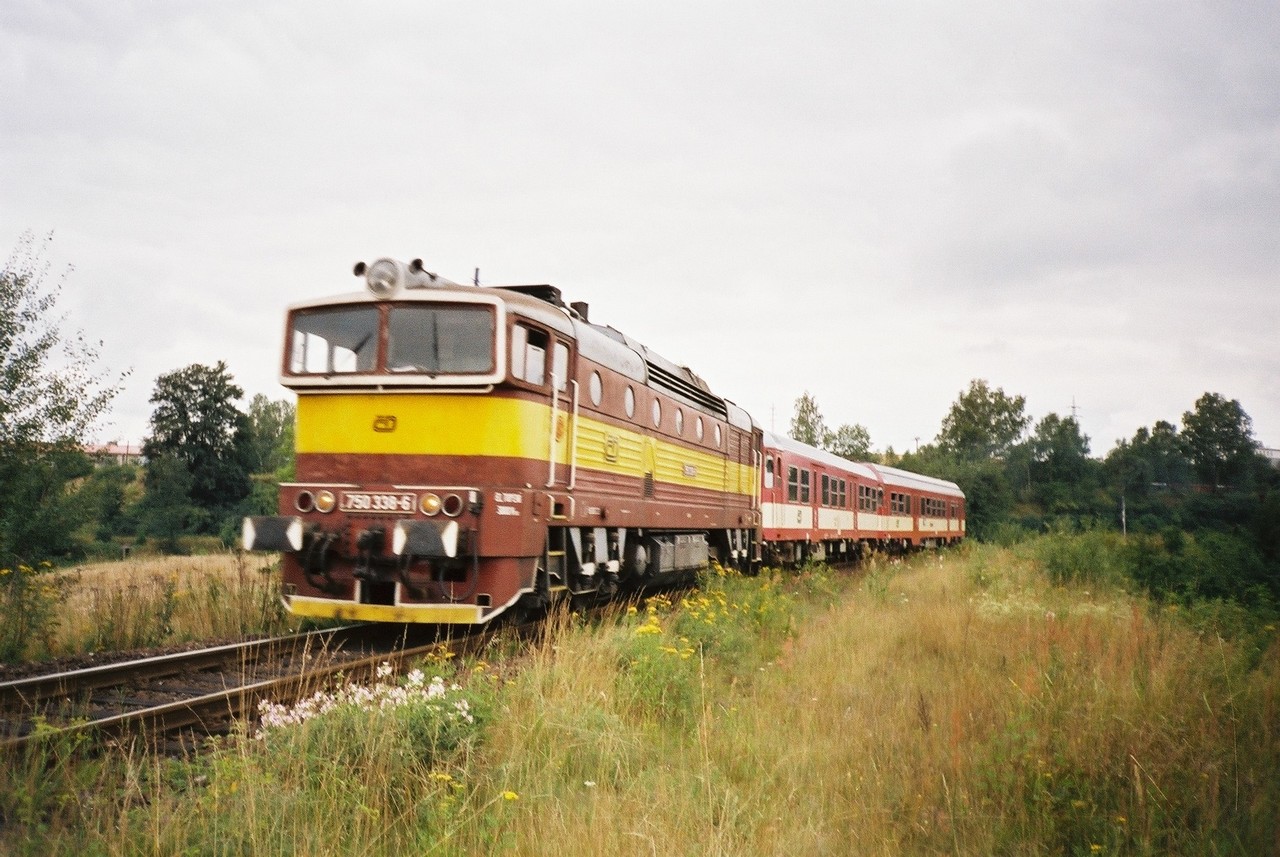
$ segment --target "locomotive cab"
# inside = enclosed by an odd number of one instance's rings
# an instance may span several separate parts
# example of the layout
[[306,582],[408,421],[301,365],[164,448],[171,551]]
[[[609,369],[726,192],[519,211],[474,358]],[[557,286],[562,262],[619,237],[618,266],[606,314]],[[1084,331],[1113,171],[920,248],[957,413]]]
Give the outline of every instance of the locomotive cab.
[[456,466],[461,452],[472,462],[478,453],[500,459],[509,415],[484,403],[506,376],[507,315],[503,299],[485,290],[463,287],[425,271],[417,260],[408,266],[387,258],[354,270],[367,281],[367,291],[293,306],[287,316],[281,382],[298,394],[297,482],[281,484],[280,515],[245,519],[242,536],[246,548],[283,552],[285,598],[292,613],[399,621],[476,622],[500,594],[481,590],[478,573],[488,484],[494,477],[477,468]]

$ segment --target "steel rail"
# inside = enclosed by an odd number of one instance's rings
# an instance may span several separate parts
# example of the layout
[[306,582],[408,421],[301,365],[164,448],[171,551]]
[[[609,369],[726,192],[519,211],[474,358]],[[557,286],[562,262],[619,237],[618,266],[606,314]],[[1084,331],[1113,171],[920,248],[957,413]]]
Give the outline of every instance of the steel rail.
[[[77,734],[91,734],[101,740],[133,734],[154,741],[167,733],[190,727],[210,732],[220,723],[252,713],[258,702],[275,694],[282,702],[299,699],[309,685],[318,684],[339,674],[355,678],[375,673],[378,667],[389,663],[395,668],[406,660],[436,651],[442,646],[449,646],[457,654],[469,653],[480,648],[491,636],[484,633],[364,656],[351,660],[309,665],[299,671],[195,696],[166,702],[89,721],[24,735],[0,736],[0,752],[11,752],[39,740],[58,739]],[[542,625],[534,623],[528,626],[517,626],[509,629],[521,633]]]
[[0,713],[19,713],[34,709],[38,703],[51,699],[73,697],[87,692],[138,681],[152,680],[189,671],[207,669],[227,662],[252,663],[265,653],[290,649],[327,646],[362,626],[345,626],[338,628],[229,644],[109,663],[81,669],[25,677],[0,683]]

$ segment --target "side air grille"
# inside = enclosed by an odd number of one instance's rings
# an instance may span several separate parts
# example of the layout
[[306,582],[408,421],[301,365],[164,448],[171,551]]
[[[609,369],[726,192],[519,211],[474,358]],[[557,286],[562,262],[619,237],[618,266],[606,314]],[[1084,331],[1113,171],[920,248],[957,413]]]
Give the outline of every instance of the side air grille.
[[647,363],[649,381],[653,386],[722,418],[727,418],[727,411],[722,399],[697,386],[648,360]]

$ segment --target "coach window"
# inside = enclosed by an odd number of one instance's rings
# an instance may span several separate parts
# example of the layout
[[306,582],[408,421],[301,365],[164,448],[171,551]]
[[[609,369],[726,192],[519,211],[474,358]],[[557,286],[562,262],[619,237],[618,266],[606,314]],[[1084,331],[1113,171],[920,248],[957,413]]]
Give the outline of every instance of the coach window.
[[821,478],[821,501],[822,505],[827,506],[831,505],[830,478],[827,474],[823,474]]
[[566,390],[568,385],[568,373],[569,347],[565,342],[556,341],[554,350],[552,375],[556,389],[560,391]]
[[659,400],[655,398],[653,402],[651,412],[653,424],[656,427],[660,427],[662,418],[661,405]]
[[792,466],[788,468],[788,501],[797,503],[799,494],[799,473],[798,468]]
[[684,421],[683,413],[682,409],[677,408],[674,415],[675,432],[679,435],[683,435]]
[[598,406],[601,404],[603,391],[602,386],[602,380],[599,372],[593,371],[590,377],[589,384],[589,389],[591,400],[593,405]]
[[766,456],[764,478],[764,487],[771,490],[774,486],[774,480],[773,465],[774,461],[772,456]]
[[800,502],[805,503],[809,503],[811,498],[811,472],[807,469],[800,471]]
[[626,414],[629,418],[634,417],[636,404],[635,395],[633,388],[629,386],[624,390],[624,406]]
[[546,355],[548,339],[547,333],[518,324],[513,327],[511,353],[511,377],[541,386],[545,381]]

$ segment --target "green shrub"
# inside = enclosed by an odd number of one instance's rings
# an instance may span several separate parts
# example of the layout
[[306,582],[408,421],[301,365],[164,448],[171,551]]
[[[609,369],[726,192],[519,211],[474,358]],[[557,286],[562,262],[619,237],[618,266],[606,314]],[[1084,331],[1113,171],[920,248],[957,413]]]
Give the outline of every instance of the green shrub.
[[51,563],[43,562],[34,567],[22,563],[13,568],[0,568],[0,662],[9,663],[48,656],[59,620],[59,605],[64,601],[66,589],[63,581],[53,575]]

